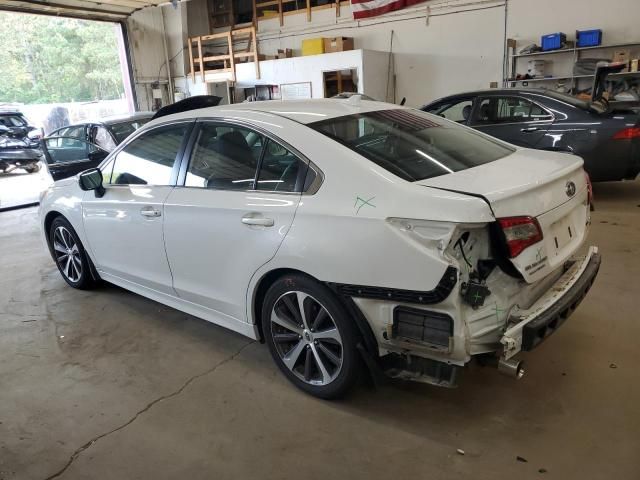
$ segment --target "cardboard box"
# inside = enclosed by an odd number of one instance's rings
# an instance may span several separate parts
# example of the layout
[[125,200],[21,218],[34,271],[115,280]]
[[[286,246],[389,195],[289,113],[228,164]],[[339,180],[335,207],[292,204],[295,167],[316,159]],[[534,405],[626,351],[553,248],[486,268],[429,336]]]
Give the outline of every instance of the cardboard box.
[[630,71],[632,72],[636,72],[640,71],[639,66],[640,68],[640,59],[632,59],[630,65]]
[[629,70],[628,68],[630,60],[630,52],[629,48],[624,50],[619,50],[615,51],[613,57],[612,62],[615,63],[622,63],[626,64],[627,68],[622,71],[624,72],[628,72]]
[[292,49],[278,49],[277,52],[277,58],[280,59],[287,58],[291,58],[293,57],[293,53]]
[[528,62],[528,68],[527,72],[530,76],[535,78],[544,77],[546,74],[546,61],[542,60],[532,60]]
[[324,49],[325,53],[345,51],[352,50],[354,49],[354,42],[353,38],[349,37],[337,37],[333,38],[324,38]]
[[320,54],[325,53],[324,48],[325,45],[324,42],[325,39],[321,37],[317,38],[302,40],[302,55],[304,56]]

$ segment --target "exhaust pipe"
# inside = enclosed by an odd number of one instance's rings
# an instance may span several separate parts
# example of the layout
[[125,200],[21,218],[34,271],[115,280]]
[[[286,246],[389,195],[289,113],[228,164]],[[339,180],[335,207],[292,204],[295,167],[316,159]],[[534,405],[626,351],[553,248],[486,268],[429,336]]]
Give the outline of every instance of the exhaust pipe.
[[524,366],[524,361],[520,360],[511,359],[507,360],[501,358],[498,362],[498,370],[499,372],[512,378],[519,379],[523,377],[525,373]]

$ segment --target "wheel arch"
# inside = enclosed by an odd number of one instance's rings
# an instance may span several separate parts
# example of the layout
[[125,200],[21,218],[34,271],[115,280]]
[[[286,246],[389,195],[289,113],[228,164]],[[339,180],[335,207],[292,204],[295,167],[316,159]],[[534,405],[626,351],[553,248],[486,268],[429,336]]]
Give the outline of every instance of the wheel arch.
[[265,296],[270,286],[278,279],[287,274],[297,274],[305,276],[327,287],[335,296],[353,320],[361,336],[363,346],[367,353],[374,358],[378,358],[378,345],[370,325],[361,311],[352,299],[341,294],[327,282],[324,282],[303,271],[292,268],[277,268],[267,272],[259,279],[254,290],[251,313],[253,317],[253,322],[257,329],[260,342],[264,344],[264,333],[262,328],[261,313]]
[[43,227],[44,229],[46,242],[49,249],[52,254],[52,248],[50,238],[50,229],[53,222],[57,217],[62,217],[66,219],[61,212],[55,210],[51,210],[45,215]]

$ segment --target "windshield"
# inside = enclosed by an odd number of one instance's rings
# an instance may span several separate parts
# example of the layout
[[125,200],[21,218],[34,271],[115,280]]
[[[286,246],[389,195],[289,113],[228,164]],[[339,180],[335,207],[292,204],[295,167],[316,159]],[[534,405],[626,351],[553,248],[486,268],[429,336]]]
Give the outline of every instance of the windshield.
[[112,133],[118,145],[131,134],[138,129],[148,122],[151,119],[145,118],[121,122],[112,124],[108,126]]
[[489,138],[475,131],[418,111],[398,109],[378,111],[339,117],[313,123],[309,126],[344,145],[392,173],[408,181],[418,181],[478,166],[504,157],[515,151],[507,145]]
[[7,127],[21,127],[27,125],[26,120],[22,116],[18,114],[10,115],[0,115],[0,125],[3,125]]

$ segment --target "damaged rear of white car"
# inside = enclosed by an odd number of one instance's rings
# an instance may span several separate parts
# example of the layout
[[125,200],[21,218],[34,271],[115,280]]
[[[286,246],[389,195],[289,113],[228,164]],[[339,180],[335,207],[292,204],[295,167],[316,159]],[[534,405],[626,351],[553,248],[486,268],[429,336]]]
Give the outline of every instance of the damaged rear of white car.
[[[386,229],[372,229],[368,242],[358,241],[358,251],[345,247],[351,258],[368,259],[367,265],[346,276],[363,279],[347,283],[343,280],[329,283],[339,294],[353,302],[352,314],[363,317],[371,328],[380,362],[389,376],[454,387],[460,368],[476,357],[494,363],[501,372],[518,379],[525,373],[517,353],[532,350],[556,330],[577,307],[595,280],[601,261],[596,247],[584,247],[590,221],[591,185],[578,156],[518,148],[437,118],[401,109],[357,114],[316,122],[312,127],[372,162],[371,172],[388,180],[383,192],[369,188],[366,195],[356,196],[357,215],[385,221]],[[300,209],[292,228],[293,233],[304,222],[305,207]],[[352,225],[343,229],[346,239],[357,229]],[[282,244],[285,253],[289,237]]]

